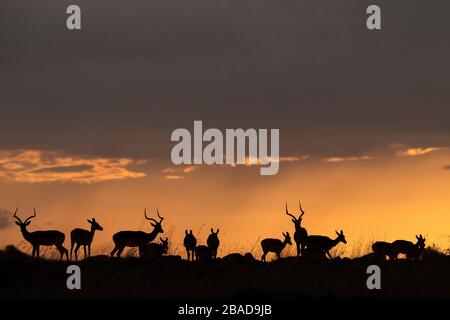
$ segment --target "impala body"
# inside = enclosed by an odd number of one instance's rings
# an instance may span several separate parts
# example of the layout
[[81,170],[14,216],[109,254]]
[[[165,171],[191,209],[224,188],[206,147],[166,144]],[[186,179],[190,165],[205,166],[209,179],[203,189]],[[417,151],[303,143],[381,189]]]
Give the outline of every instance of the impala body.
[[296,248],[297,256],[300,256],[301,254],[304,250],[306,246],[308,235],[307,231],[305,228],[301,227],[302,218],[305,213],[302,208],[300,203],[299,201],[299,206],[301,213],[298,218],[288,212],[287,202],[286,205],[286,214],[291,217],[295,227],[294,238],[294,240],[296,244]]
[[84,252],[84,257],[90,256],[91,246],[94,236],[96,230],[102,231],[103,229],[96,221],[94,217],[92,220],[87,220],[91,227],[89,231],[84,229],[77,228],[71,231],[71,242],[70,255],[70,259],[72,259],[73,248],[76,243],[75,252],[74,250],[76,262],[78,260],[78,256],[77,254],[80,246],[83,246]]
[[339,232],[336,231],[337,237],[334,239],[325,236],[315,235],[308,236],[307,240],[306,251],[310,253],[321,255],[326,254],[330,259],[332,258],[329,252],[331,249],[341,242],[345,244],[347,243],[343,232],[342,230]]
[[143,257],[146,258],[152,258],[150,259],[158,258],[162,256],[168,252],[168,247],[169,249],[168,242],[168,237],[164,238],[166,239],[160,238],[161,243],[160,244],[156,243],[148,243],[143,245],[142,249]]
[[209,248],[211,252],[212,258],[215,259],[217,258],[217,252],[220,242],[218,237],[219,229],[215,232],[214,231],[211,227],[211,234],[208,236],[207,241],[207,245]]
[[185,230],[184,246],[186,249],[187,255],[187,259],[188,261],[191,260],[193,261],[195,257],[195,249],[197,245],[197,241],[191,229],[189,233],[188,230]]
[[212,259],[212,256],[211,251],[209,247],[205,245],[200,245],[195,248],[195,256],[196,260],[203,261],[208,261]]
[[32,246],[32,257],[39,257],[40,246],[56,246],[56,247],[60,253],[60,259],[61,261],[65,253],[67,259],[68,261],[68,250],[64,248],[63,244],[65,240],[65,236],[62,232],[55,230],[38,231],[30,232],[27,229],[31,222],[30,220],[37,215],[36,211],[33,207],[34,214],[23,221],[17,216],[17,212],[19,208],[16,208],[15,212],[13,216],[16,220],[16,224],[20,227],[21,232],[25,240],[29,242]]
[[278,239],[271,238],[267,238],[261,241],[261,245],[263,253],[262,257],[262,261],[266,261],[266,255],[270,252],[272,252],[276,254],[277,258],[280,258],[280,254],[287,244],[291,245],[292,244],[289,232],[285,232],[287,233],[283,233],[284,238],[284,242]]
[[392,260],[396,259],[396,256],[394,248],[392,244],[392,243],[382,241],[378,241],[378,242],[373,243],[372,248],[373,253],[377,256],[384,259],[387,256]]
[[113,235],[113,241],[115,246],[111,253],[112,258],[117,252],[117,256],[120,257],[125,247],[139,247],[139,256],[142,257],[143,255],[142,249],[144,245],[154,240],[158,234],[164,232],[162,228],[161,224],[164,218],[160,216],[158,209],[157,214],[160,220],[160,222],[152,218],[147,217],[146,210],[145,208],[144,213],[145,219],[153,222],[149,222],[153,227],[152,231],[148,233],[141,231],[120,231]]

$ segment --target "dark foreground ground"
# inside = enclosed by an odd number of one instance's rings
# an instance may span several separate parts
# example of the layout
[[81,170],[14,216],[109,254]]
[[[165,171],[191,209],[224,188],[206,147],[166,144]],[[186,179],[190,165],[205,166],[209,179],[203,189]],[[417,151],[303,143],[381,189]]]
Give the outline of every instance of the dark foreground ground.
[[82,290],[68,290],[66,286],[66,268],[71,263],[34,259],[23,254],[12,247],[7,247],[4,251],[0,251],[0,298],[19,299],[176,299],[207,299],[248,298],[263,299],[342,298],[433,299],[450,299],[450,257],[436,254],[424,254],[423,260],[413,262],[404,260],[377,262],[381,269],[381,290],[368,290],[366,286],[367,274],[367,266],[375,262],[369,257],[357,259],[338,259],[330,261],[305,261],[304,259],[291,257],[268,263],[264,263],[243,257],[236,256],[212,262],[188,262],[174,256],[165,257],[157,261],[147,261],[134,258],[112,259],[105,256],[96,256],[79,262],[82,278]]

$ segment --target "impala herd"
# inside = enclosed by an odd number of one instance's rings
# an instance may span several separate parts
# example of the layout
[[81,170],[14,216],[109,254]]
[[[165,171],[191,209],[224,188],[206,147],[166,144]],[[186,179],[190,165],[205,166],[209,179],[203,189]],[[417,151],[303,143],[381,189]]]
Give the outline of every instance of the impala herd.
[[[63,245],[65,238],[64,233],[56,230],[35,231],[31,232],[26,229],[37,214],[33,207],[33,215],[22,221],[17,215],[18,207],[14,213],[15,222],[20,228],[23,238],[32,245],[32,257],[39,257],[40,246],[55,246],[60,254],[60,261],[65,255],[67,260],[72,259],[73,252],[78,261],[78,249],[83,246],[85,258],[89,256],[92,242],[96,231],[104,230],[94,218],[87,220],[90,225],[90,230],[76,228],[70,232],[71,239],[70,257],[68,251]],[[162,226],[163,218],[157,209],[158,220],[148,217],[145,208],[144,213],[145,219],[149,221],[153,229],[148,233],[141,231],[119,231],[113,235],[114,248],[111,253],[111,257],[120,257],[125,247],[137,247],[141,258],[155,258],[160,257],[168,252],[169,244],[168,238],[159,237],[160,243],[153,242],[157,237],[159,233],[164,233]],[[332,239],[326,236],[316,235],[309,235],[307,231],[301,224],[305,213],[299,201],[299,218],[289,212],[287,204],[285,210],[286,215],[292,218],[294,225],[293,239],[295,243],[297,256],[328,258],[333,259],[329,251],[340,243],[347,244],[343,231],[336,231],[336,238]],[[397,240],[391,243],[382,241],[375,242],[372,246],[373,256],[384,260],[387,256],[391,260],[396,260],[399,254],[404,254],[408,260],[419,259],[425,246],[425,237],[418,235],[416,243],[404,240]],[[183,243],[186,250],[187,260],[217,260],[217,254],[220,243],[218,235],[220,230],[215,231],[211,227],[211,233],[208,237],[205,245],[198,245],[192,230],[185,230],[185,237]],[[284,239],[266,238],[261,241],[262,255],[261,260],[265,262],[267,253],[274,253],[279,259],[284,248],[288,245],[292,245],[292,240],[289,232],[283,232]]]

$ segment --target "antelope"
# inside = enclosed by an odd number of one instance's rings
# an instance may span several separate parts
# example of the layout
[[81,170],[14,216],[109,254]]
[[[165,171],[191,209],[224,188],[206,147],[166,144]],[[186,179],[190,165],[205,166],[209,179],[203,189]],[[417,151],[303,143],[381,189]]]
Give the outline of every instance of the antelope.
[[267,238],[261,241],[261,246],[263,251],[262,260],[264,263],[267,253],[272,252],[276,254],[278,259],[279,257],[280,259],[280,254],[287,244],[292,245],[291,239],[289,233],[289,232],[284,233],[283,231],[284,241],[282,241],[278,239],[271,238]]
[[[90,256],[91,246],[96,229],[97,230],[102,231],[103,229],[93,217],[92,220],[86,219],[91,226],[90,231],[78,228],[72,230],[70,235],[71,235],[70,259],[72,259],[73,247],[76,242],[75,253],[75,258],[77,262],[78,260],[77,252],[82,244],[84,251],[84,257]],[[88,250],[86,254],[86,246]]]
[[217,252],[220,242],[218,236],[219,230],[218,228],[216,232],[215,233],[212,227],[211,230],[211,234],[208,236],[207,241],[207,245],[209,248],[211,252],[212,258],[215,259],[217,258]]
[[142,249],[143,257],[146,258],[158,258],[162,256],[167,253],[168,249],[168,239],[167,237],[164,239],[160,237],[161,244],[155,243],[147,243],[143,245]]
[[337,236],[335,240],[325,236],[316,235],[312,235],[308,236],[307,240],[306,251],[308,252],[320,254],[326,254],[331,260],[332,258],[329,252],[331,249],[341,242],[345,244],[347,243],[342,229],[340,232],[336,231]]
[[17,212],[20,207],[17,207],[13,216],[17,221],[15,222],[20,228],[22,234],[25,240],[29,242],[32,246],[32,257],[39,257],[39,252],[40,246],[51,246],[55,245],[60,253],[60,261],[65,253],[67,259],[68,261],[68,251],[63,245],[66,236],[62,232],[55,230],[38,231],[30,232],[27,230],[27,226],[30,225],[32,218],[36,217],[37,214],[35,208],[33,208],[34,215],[27,218],[24,222],[17,216]]
[[204,245],[200,245],[195,248],[195,259],[198,260],[203,261],[207,261],[211,260],[212,256],[211,251],[209,247]]
[[120,257],[125,247],[139,247],[139,256],[142,257],[142,249],[143,245],[148,243],[154,240],[158,234],[164,232],[162,228],[161,224],[164,218],[160,216],[158,208],[157,210],[157,214],[160,220],[158,221],[152,218],[147,217],[146,209],[144,209],[144,216],[146,220],[151,220],[150,224],[153,226],[153,230],[148,233],[141,231],[120,231],[113,235],[113,239],[115,246],[111,254],[112,258],[117,251],[117,256]]
[[299,206],[301,213],[298,218],[288,212],[288,207],[286,202],[286,215],[292,217],[292,223],[293,221],[295,227],[294,240],[296,244],[296,246],[297,256],[301,256],[300,255],[304,250],[306,246],[306,243],[308,236],[307,230],[305,228],[301,227],[302,218],[305,213],[302,208],[301,204],[299,201]]
[[425,240],[426,240],[421,234],[418,236],[416,235],[417,242],[415,244],[409,241],[401,240],[397,240],[392,243],[394,254],[395,259],[397,259],[398,254],[404,254],[406,255],[406,259],[410,260],[415,259],[419,259],[420,256],[425,246]]
[[187,254],[187,259],[188,261],[191,260],[193,261],[195,256],[195,249],[197,245],[197,241],[191,229],[189,233],[188,230],[185,230],[184,247],[186,248]]
[[388,256],[390,260],[395,260],[397,256],[395,253],[392,243],[388,242],[380,241],[376,241],[378,242],[373,243],[372,248],[373,253],[378,257],[385,259],[385,256]]

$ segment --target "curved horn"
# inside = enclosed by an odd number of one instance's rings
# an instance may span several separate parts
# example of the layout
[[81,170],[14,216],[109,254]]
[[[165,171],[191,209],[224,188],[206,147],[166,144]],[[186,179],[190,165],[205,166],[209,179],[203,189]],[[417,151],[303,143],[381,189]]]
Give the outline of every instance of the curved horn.
[[151,218],[148,217],[146,211],[146,207],[144,210],[144,215],[147,220],[154,221],[156,223],[158,223],[155,219]]
[[302,208],[301,203],[299,200],[299,208],[302,213],[301,214],[299,217],[299,219],[302,218],[302,217],[305,213]]
[[157,209],[157,214],[160,219],[160,223],[159,221],[160,224],[164,219],[164,218],[160,216],[160,214],[158,208]]
[[19,208],[18,206],[15,210],[13,217],[17,219],[20,223],[22,223],[21,219],[17,216],[17,212]]
[[26,219],[24,222],[25,223],[26,223],[31,219],[35,217],[36,217],[37,214],[35,209],[33,206],[33,210],[34,214]]
[[288,212],[287,202],[286,204],[286,209],[285,207],[286,213],[287,215],[291,217],[296,221],[297,221],[297,218]]

